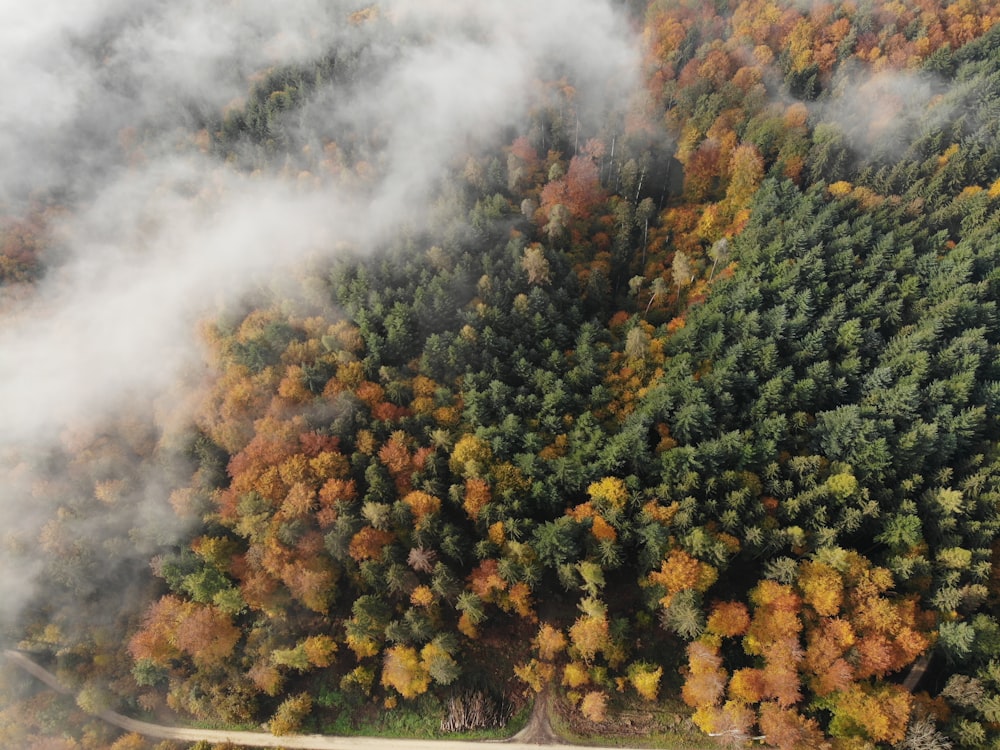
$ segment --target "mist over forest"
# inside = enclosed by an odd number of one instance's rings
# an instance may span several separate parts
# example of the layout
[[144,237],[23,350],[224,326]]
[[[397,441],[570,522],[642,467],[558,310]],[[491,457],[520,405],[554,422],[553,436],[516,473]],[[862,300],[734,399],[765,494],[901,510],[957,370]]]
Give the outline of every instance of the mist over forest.
[[0,680],[0,739],[6,748],[182,748],[118,730],[98,717],[106,708],[164,724],[265,728],[273,734],[390,732],[390,716],[414,716],[457,732],[496,731],[543,692],[575,737],[638,735],[663,745],[704,742],[796,748],[992,748],[1000,725],[1000,450],[1000,381],[997,255],[1000,251],[999,13],[984,0],[871,2],[560,0],[456,3],[228,0],[218,3],[41,0],[0,9],[0,155],[0,641],[53,670],[76,697],[60,697],[5,665]]
[[[67,431],[100,431],[119,416],[183,430],[207,366],[196,329],[198,322],[264,287],[281,286],[297,264],[348,254],[369,255],[405,226],[411,232],[425,222],[445,174],[467,151],[492,143],[504,129],[523,121],[534,97],[529,89],[559,68],[579,71],[584,107],[595,117],[635,84],[636,54],[622,22],[603,6],[573,8],[572,15],[586,21],[587,36],[555,41],[556,24],[571,11],[554,6],[534,12],[530,26],[516,20],[516,8],[469,10],[388,5],[369,21],[347,19],[354,6],[316,3],[289,13],[263,4],[232,3],[209,12],[178,4],[91,4],[68,15],[54,9],[5,24],[15,58],[10,68],[27,74],[9,86],[39,92],[44,108],[12,101],[4,115],[4,151],[14,158],[0,181],[0,193],[13,215],[39,216],[45,243],[44,276],[28,290],[13,285],[2,343],[3,447],[13,455],[15,479],[23,486],[3,508],[6,529],[28,524],[35,535],[52,509],[38,509],[30,485],[53,479],[50,465],[33,472],[29,464],[61,450]],[[203,142],[264,70],[325,58],[332,69],[340,56],[359,65],[341,81],[313,81],[308,102],[272,126],[309,153],[340,132],[362,139],[356,158],[372,166],[370,174],[355,183],[310,176],[302,163],[290,179],[287,156],[268,144],[238,144],[255,151],[240,165]],[[163,493],[176,476],[158,476],[161,466],[134,466],[129,499],[108,521],[110,534],[174,525]],[[5,616],[17,614],[33,552],[4,567]],[[103,544],[102,520],[87,516],[81,542]],[[594,47],[608,53],[600,67],[587,58]]]

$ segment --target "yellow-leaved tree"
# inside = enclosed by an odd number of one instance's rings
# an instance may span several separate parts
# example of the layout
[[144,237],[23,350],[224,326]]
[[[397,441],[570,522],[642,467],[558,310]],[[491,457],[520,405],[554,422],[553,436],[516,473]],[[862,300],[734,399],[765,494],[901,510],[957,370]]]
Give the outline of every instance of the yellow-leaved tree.
[[416,650],[410,646],[396,645],[386,650],[384,660],[381,683],[385,687],[394,689],[405,698],[413,698],[425,692],[428,688],[431,676]]

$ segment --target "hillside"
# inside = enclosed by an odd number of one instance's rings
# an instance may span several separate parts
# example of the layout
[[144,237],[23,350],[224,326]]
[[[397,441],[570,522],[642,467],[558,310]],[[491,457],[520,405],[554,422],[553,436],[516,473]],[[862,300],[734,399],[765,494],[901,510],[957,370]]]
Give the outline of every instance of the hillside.
[[[592,732],[614,733],[622,706],[682,706],[699,730],[736,746],[759,734],[777,748],[988,748],[1000,740],[1000,445],[1000,36],[991,4],[972,2],[594,2],[515,14],[417,9],[405,2],[327,10],[326,26],[289,51],[269,37],[268,62],[233,58],[238,96],[165,90],[189,107],[173,122],[153,106],[107,135],[108,163],[84,180],[72,165],[60,184],[7,188],[0,227],[0,313],[13,365],[0,371],[11,435],[0,442],[6,483],[3,640],[36,652],[81,693],[80,709],[294,731],[341,732],[385,709],[446,713],[464,730],[461,701],[485,694],[492,724],[548,685]],[[146,748],[14,681],[4,687],[0,736],[9,747]],[[95,70],[106,71],[130,32],[110,30],[94,44]],[[90,254],[110,257],[108,275],[87,271]],[[915,686],[903,682],[916,663],[927,669]]]

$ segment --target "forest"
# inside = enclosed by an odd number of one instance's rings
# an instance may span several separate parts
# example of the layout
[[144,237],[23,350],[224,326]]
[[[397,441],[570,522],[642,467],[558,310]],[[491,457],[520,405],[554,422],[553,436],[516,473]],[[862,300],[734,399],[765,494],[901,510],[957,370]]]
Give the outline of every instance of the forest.
[[[184,287],[212,303],[182,323],[197,362],[159,376],[156,395],[113,378],[114,406],[59,416],[51,441],[0,440],[0,465],[10,496],[2,566],[35,583],[0,620],[0,643],[30,653],[78,691],[74,705],[9,673],[0,678],[0,736],[5,747],[64,750],[180,748],[116,731],[95,717],[107,707],[135,717],[295,732],[349,733],[371,712],[428,711],[458,733],[500,724],[545,692],[594,735],[614,735],[625,707],[666,707],[713,742],[732,747],[935,750],[991,748],[1000,743],[1000,53],[1000,8],[983,0],[648,0],[594,2],[618,19],[635,56],[635,82],[615,86],[569,64],[534,68],[522,99],[523,113],[485,138],[476,119],[450,155],[359,108],[387,68],[417,64],[433,33],[410,21],[408,4],[338,5],[334,41],[240,73],[241,95],[213,107],[193,105],[177,125],[144,118],[116,130],[106,180],[143,172],[155,159],[197,157],[216,171],[171,185],[206,223],[224,212],[234,185],[279,184],[300,207],[332,193],[374,205],[388,184],[404,198],[378,232],[319,233],[280,271],[235,252],[210,268],[214,285]],[[0,328],[20,327],[69,260],[82,191],[41,184],[26,199],[0,201]],[[274,227],[254,225],[254,204],[238,217],[277,256],[296,244],[302,215],[289,210]],[[170,232],[171,214],[141,213],[127,232],[135,253]],[[396,159],[403,146],[439,158],[420,183]],[[252,279],[234,291],[222,282],[244,262]],[[103,66],[114,43],[98,39],[92,55]]]

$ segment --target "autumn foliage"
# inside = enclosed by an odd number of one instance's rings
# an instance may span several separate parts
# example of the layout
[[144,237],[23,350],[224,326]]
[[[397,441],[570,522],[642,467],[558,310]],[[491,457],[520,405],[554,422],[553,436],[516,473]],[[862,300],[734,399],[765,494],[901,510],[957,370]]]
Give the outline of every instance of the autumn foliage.
[[[574,70],[533,70],[526,111],[502,129],[505,144],[456,137],[454,158],[435,172],[432,202],[412,201],[405,228],[358,249],[317,238],[316,256],[200,325],[207,365],[184,375],[198,381],[194,422],[181,428],[65,430],[60,448],[47,457],[12,455],[18,487],[35,461],[67,468],[25,490],[59,511],[33,537],[10,531],[9,548],[38,549],[54,561],[46,577],[86,591],[101,555],[161,545],[160,536],[127,528],[96,555],[81,536],[87,520],[110,512],[128,526],[150,463],[171,468],[161,493],[191,536],[156,552],[145,589],[158,596],[122,639],[131,663],[34,627],[25,642],[47,649],[62,669],[112,675],[103,681],[149,708],[269,724],[275,734],[348,719],[345,708],[446,696],[485,676],[501,695],[556,689],[589,723],[612,727],[619,704],[668,703],[677,689],[696,726],[735,746],[756,735],[778,748],[918,746],[917,729],[956,748],[988,746],[998,734],[1000,576],[998,298],[1000,188],[996,125],[997,7],[982,0],[823,4],[736,0],[726,5],[680,1],[612,4],[632,16],[645,89],[594,94]],[[393,15],[370,10],[353,17],[357,33],[389,31],[402,47],[374,45],[253,72],[249,90],[195,138],[220,168],[251,176],[378,196],[387,177],[381,147],[404,122],[355,132],[339,114],[325,133],[305,135],[326,102],[347,107],[385,61],[410,42]],[[48,214],[0,222],[0,287],[26,295],[40,276]],[[930,653],[930,668],[915,688],[903,680]],[[597,100],[625,102],[619,112],[595,112]],[[83,701],[97,709],[108,695],[91,688]],[[45,602],[38,617],[67,617]]]

